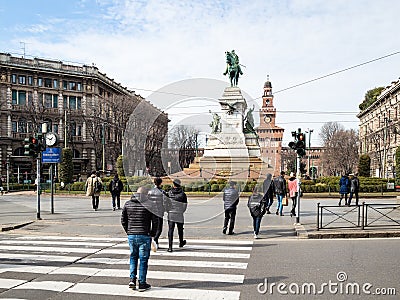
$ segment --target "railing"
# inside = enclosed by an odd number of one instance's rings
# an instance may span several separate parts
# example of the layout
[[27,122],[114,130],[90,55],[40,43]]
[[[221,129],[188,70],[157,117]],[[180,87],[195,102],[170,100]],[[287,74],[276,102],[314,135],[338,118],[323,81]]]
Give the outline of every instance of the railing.
[[[370,227],[385,227],[400,226],[400,204],[367,204],[363,201],[362,205],[347,206],[329,205],[323,205],[317,204],[317,230],[325,229],[346,228],[359,228],[364,229]],[[337,210],[339,207],[340,211]]]

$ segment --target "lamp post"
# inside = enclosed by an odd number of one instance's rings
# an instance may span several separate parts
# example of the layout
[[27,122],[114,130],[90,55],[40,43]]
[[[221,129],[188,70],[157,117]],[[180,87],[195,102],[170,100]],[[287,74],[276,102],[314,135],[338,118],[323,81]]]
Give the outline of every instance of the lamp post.
[[312,175],[313,177],[313,174],[311,174],[310,165],[311,148],[311,135],[313,131],[313,129],[309,129],[309,127],[307,131],[304,131],[309,134],[308,141],[309,142],[308,145],[308,156],[307,154],[308,162],[308,171],[309,175]]

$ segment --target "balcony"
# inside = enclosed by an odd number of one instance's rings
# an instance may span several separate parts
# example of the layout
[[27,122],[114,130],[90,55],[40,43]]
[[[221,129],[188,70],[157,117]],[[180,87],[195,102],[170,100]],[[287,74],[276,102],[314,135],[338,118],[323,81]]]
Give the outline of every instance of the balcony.
[[12,138],[15,139],[24,139],[28,137],[28,133],[14,132],[12,132]]

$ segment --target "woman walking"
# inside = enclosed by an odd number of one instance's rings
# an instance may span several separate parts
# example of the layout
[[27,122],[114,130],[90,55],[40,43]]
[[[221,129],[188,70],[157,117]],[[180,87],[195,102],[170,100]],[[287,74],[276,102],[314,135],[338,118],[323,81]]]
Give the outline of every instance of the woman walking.
[[253,219],[254,238],[258,240],[258,236],[262,218],[264,215],[266,211],[267,207],[266,199],[262,194],[258,192],[258,188],[256,187],[255,187],[252,194],[249,198],[247,206],[248,206],[251,215]]
[[293,172],[291,172],[290,175],[290,177],[288,181],[289,196],[292,200],[292,207],[290,215],[292,218],[292,216],[296,216],[295,208],[296,208],[297,201],[297,197],[299,192],[299,188],[298,179],[295,177]]

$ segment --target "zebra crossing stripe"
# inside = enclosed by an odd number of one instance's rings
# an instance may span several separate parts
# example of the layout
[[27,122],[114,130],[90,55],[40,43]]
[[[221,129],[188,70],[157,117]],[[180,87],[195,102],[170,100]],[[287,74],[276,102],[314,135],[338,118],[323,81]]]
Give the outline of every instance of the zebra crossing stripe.
[[57,247],[49,247],[27,246],[28,245],[20,246],[13,246],[9,245],[7,246],[0,246],[0,250],[17,251],[25,251],[46,252],[50,252],[71,253],[93,253],[98,251],[102,249],[100,248],[79,248]]
[[[234,251],[251,251],[253,247],[245,246],[234,246],[224,245],[226,246],[218,245],[206,245],[188,244],[190,245],[186,245],[181,249],[176,246],[176,250],[180,251],[183,250],[215,250]],[[123,244],[120,244],[112,246],[113,249],[123,249],[128,248],[128,245]],[[168,249],[168,244],[163,244],[161,243],[158,245],[164,249]]]
[[209,290],[181,288],[173,288],[153,287],[145,292],[141,293],[142,292],[133,291],[125,285],[102,284],[84,283],[78,283],[64,292],[68,293],[72,293],[95,294],[102,295],[125,296],[144,298],[182,299],[201,300],[239,300],[240,292],[236,291]]
[[[220,239],[216,240],[210,239],[186,239],[188,244],[194,244],[198,243],[205,244],[215,244],[234,245],[253,245],[254,243],[254,241],[246,240],[234,240]],[[159,239],[159,242],[168,243],[168,239]],[[178,241],[175,242],[178,243]]]
[[22,284],[26,282],[25,280],[9,279],[0,278],[0,288],[5,289],[10,289]]
[[[79,246],[88,246],[105,247],[109,247],[114,246],[117,244],[115,242],[111,242],[107,243],[103,242],[99,242],[95,243],[91,242],[87,242],[67,241],[49,241],[33,240],[28,243],[31,245],[52,245],[50,246],[58,245]],[[22,240],[1,240],[2,245],[25,245],[28,241]]]
[[[244,259],[248,259],[250,256],[250,254],[240,253],[232,253],[210,252],[188,252],[183,249],[179,250],[177,249],[172,252],[166,252],[162,251],[152,252],[150,256],[163,256],[172,257],[176,256],[189,257],[197,257],[220,258],[227,258]],[[128,249],[116,249],[103,249],[96,254],[118,254],[130,256],[130,253]]]
[[74,262],[80,259],[81,257],[64,256],[50,255],[29,254],[25,254],[5,253],[0,253],[0,259],[16,259],[22,261],[34,261],[38,260],[42,261],[59,262]]
[[58,281],[33,281],[31,282],[27,282],[16,287],[13,289],[19,289],[40,290],[48,290],[58,292],[62,292],[74,285],[75,283],[70,282]]
[[59,268],[59,267],[40,266],[34,265],[26,265],[6,264],[0,264],[0,273],[9,272],[25,272],[30,273],[47,274]]
[[65,240],[86,241],[100,241],[119,242],[126,242],[128,238],[111,238],[93,237],[89,237],[75,236],[71,237],[65,236],[19,236],[21,237],[16,237],[16,239],[21,240]]

